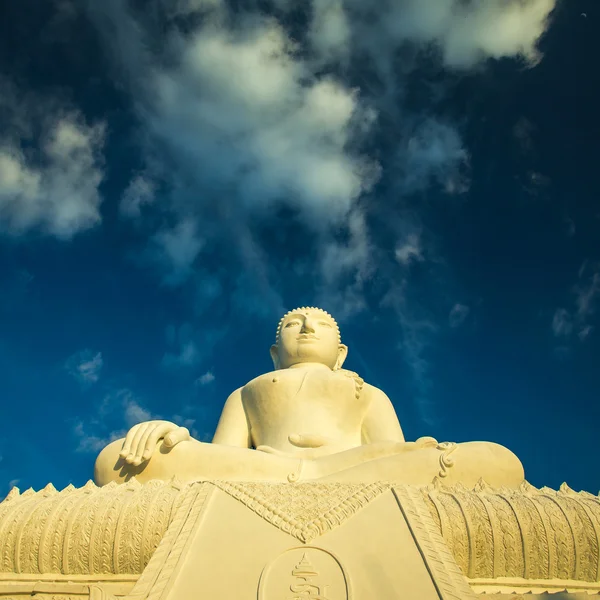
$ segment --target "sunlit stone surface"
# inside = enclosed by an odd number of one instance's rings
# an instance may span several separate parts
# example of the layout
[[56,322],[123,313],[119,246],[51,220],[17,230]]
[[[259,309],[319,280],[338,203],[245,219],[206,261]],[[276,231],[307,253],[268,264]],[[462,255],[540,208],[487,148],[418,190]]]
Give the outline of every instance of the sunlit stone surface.
[[368,384],[357,374],[341,368],[349,350],[341,341],[338,326],[329,314],[317,308],[303,307],[289,312],[280,320],[271,354],[275,370],[257,377],[230,395],[226,402],[212,444],[203,443],[191,438],[187,430],[165,421],[152,421],[135,426],[124,440],[117,440],[103,450],[96,463],[95,480],[100,485],[113,481],[122,482],[134,475],[140,481],[176,477],[183,481],[222,479],[246,481],[315,481],[368,482],[387,480],[410,484],[428,484],[438,475],[450,483],[460,482],[473,486],[481,476],[491,485],[516,487],[524,480],[523,468],[515,455],[498,444],[479,442],[459,444],[438,442],[426,436],[414,442],[406,442],[392,404],[384,392]]

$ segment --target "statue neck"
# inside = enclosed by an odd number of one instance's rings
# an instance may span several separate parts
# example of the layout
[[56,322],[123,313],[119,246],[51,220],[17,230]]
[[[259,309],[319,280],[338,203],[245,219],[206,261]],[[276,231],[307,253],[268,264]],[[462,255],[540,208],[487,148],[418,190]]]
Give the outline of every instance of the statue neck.
[[318,369],[331,371],[330,367],[322,363],[312,362],[299,362],[301,363],[296,363],[286,368],[289,369]]

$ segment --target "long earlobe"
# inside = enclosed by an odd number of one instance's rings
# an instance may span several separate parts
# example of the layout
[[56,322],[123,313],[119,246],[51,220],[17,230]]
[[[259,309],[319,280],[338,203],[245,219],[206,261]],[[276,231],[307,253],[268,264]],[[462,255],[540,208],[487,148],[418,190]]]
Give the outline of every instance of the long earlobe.
[[347,356],[348,351],[348,347],[344,344],[340,344],[339,348],[338,349],[338,357],[336,363],[334,367],[334,370],[339,370],[342,366]]
[[277,345],[275,344],[271,346],[270,351],[270,355],[273,362],[274,368],[276,370],[278,370],[280,366],[279,364],[278,349]]

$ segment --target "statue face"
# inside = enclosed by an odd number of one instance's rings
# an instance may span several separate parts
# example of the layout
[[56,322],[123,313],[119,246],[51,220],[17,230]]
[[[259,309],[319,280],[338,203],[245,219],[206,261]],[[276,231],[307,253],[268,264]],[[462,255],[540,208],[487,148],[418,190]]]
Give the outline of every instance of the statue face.
[[271,352],[276,368],[287,368],[299,363],[321,363],[332,369],[339,368],[345,357],[347,350],[346,346],[339,344],[338,331],[335,324],[328,315],[318,310],[308,309],[294,312],[286,316],[281,327],[278,344],[272,347]]

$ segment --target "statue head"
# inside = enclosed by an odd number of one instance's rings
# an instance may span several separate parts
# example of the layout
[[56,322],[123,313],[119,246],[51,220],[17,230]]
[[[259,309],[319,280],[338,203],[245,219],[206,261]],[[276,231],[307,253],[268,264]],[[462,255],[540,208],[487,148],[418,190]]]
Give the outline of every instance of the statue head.
[[347,355],[348,348],[342,343],[339,328],[334,318],[325,311],[315,307],[300,307],[286,313],[280,321],[277,329],[276,342],[270,350],[275,369],[284,369],[300,363],[320,363],[334,370],[340,369]]

